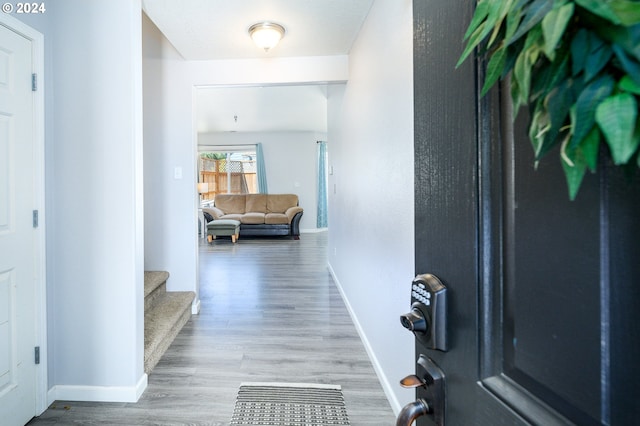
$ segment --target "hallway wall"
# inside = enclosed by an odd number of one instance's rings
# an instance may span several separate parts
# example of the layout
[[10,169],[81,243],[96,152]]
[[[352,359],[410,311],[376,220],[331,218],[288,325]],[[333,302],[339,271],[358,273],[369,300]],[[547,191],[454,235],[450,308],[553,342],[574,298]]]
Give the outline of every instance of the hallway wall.
[[191,128],[191,89],[188,85],[188,76],[186,64],[182,57],[148,17],[143,13],[142,30],[144,129],[145,235],[145,270],[169,272],[168,289],[173,291],[180,290],[196,291],[196,240],[192,233],[196,223],[196,184],[195,156],[192,152],[194,134]]
[[328,143],[329,165],[334,171],[329,176],[329,260],[332,271],[346,298],[394,410],[398,412],[401,406],[413,399],[413,392],[399,388],[398,381],[415,370],[413,336],[401,327],[398,316],[409,309],[411,279],[414,275],[414,222],[413,133],[412,0],[376,0],[350,54],[349,79],[345,89],[331,87],[329,93]]

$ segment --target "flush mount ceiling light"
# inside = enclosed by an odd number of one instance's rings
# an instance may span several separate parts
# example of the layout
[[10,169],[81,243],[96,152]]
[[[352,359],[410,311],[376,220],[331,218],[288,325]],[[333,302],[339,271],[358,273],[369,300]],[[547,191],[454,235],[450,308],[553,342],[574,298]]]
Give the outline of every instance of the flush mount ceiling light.
[[249,34],[256,45],[267,52],[278,44],[278,42],[285,36],[285,28],[281,25],[270,22],[261,22],[253,25],[248,30]]

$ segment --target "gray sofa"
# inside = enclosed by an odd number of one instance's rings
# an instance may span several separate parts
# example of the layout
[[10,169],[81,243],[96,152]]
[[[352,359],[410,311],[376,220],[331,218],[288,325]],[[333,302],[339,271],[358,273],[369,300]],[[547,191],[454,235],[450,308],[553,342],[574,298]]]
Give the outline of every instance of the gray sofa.
[[210,214],[214,220],[227,219],[240,221],[240,236],[290,236],[298,240],[300,233],[299,224],[304,210],[298,204],[298,196],[294,194],[217,194],[213,206],[203,208],[203,212]]

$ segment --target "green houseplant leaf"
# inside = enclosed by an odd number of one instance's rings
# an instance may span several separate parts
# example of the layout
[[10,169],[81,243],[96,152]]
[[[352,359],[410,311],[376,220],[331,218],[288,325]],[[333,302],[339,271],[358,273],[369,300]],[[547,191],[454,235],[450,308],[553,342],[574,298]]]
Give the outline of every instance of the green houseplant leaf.
[[553,0],[536,0],[529,2],[524,17],[518,28],[510,38],[506,40],[506,44],[511,44],[527,33],[535,27],[553,7]]
[[637,61],[640,61],[640,25],[635,25],[627,27],[618,25],[614,25],[593,15],[589,15],[581,14],[579,22],[583,22],[585,27],[591,32],[610,44],[613,48],[618,47]]
[[559,138],[564,137],[561,133],[563,128],[570,120],[570,113],[572,105],[574,101],[573,94],[573,82],[569,81],[565,81],[560,84],[545,98],[541,102],[537,104],[536,108],[545,108],[549,118],[548,125],[540,146],[535,150],[536,160],[539,160],[545,155],[559,142]]
[[639,140],[633,137],[636,124],[638,105],[633,95],[626,93],[610,96],[599,104],[595,113],[595,118],[604,135],[610,149],[614,163],[618,165],[627,163],[637,149]]
[[469,37],[468,43],[461,56],[457,64],[456,63],[456,68],[460,66],[465,60],[482,41],[483,39],[482,34],[483,36],[483,26],[479,26]]
[[594,126],[592,130],[583,140],[580,144],[579,147],[584,158],[587,166],[591,171],[591,172],[595,172],[597,167],[598,153],[601,137],[601,135],[597,127]]
[[618,86],[620,90],[640,95],[640,84],[639,84],[628,75],[626,75],[619,81]]
[[573,121],[573,137],[575,142],[578,143],[588,134],[595,123],[595,112],[598,105],[613,92],[614,85],[614,81],[612,77],[605,75],[591,82],[580,94],[576,103],[576,108],[575,121]]
[[569,195],[570,200],[574,200],[577,194],[587,169],[586,163],[582,155],[578,153],[573,153],[573,158],[569,160],[563,157],[562,162],[563,171],[564,171],[568,187]]
[[[529,136],[535,155],[536,164],[549,152],[558,148],[571,200],[575,198],[587,171],[597,172],[600,151],[609,156],[614,164],[640,166],[640,120],[637,115],[640,101],[640,0],[480,0],[465,36],[466,44],[457,67],[475,51],[479,56],[487,59],[481,95],[485,95],[496,82],[510,75],[510,92],[516,117],[521,106],[529,106]],[[598,149],[604,142],[609,150]]]
[[503,45],[494,53],[489,62],[487,66],[485,81],[481,92],[481,96],[484,96],[487,92],[495,83],[501,76],[505,65],[507,54],[507,49]]
[[542,49],[543,42],[542,37],[542,29],[538,26],[527,34],[524,47],[516,60],[513,70],[513,77],[519,87],[518,97],[514,99],[514,110],[517,112],[520,106],[526,104],[529,98],[531,83],[531,75],[534,63],[537,61]]
[[467,40],[478,28],[482,24],[486,18],[489,12],[489,1],[480,1],[477,5],[472,20],[467,29],[464,36],[464,40]]
[[564,34],[567,24],[573,15],[574,7],[574,3],[569,3],[553,8],[542,20],[542,29],[544,37],[544,52],[549,59],[553,60],[555,56],[555,50],[561,38]]
[[479,3],[470,26],[465,34],[465,40],[469,39],[467,46],[463,52],[456,66],[457,68],[468,56],[489,34],[494,33],[489,41],[489,46],[494,41],[505,17],[513,0],[502,0],[498,1],[492,0],[484,0]]
[[584,76],[585,81],[589,81],[598,75],[610,60],[613,54],[611,47],[595,36],[590,39],[590,48],[585,62],[584,71],[585,71]]
[[640,6],[637,1],[621,0],[613,0],[608,3],[611,9],[619,19],[622,24],[630,26],[640,23]]
[[613,46],[613,51],[620,62],[622,68],[626,71],[627,75],[631,78],[638,84],[640,84],[640,63],[630,58],[622,48],[618,46]]
[[563,149],[561,157],[563,170],[567,181],[570,199],[574,200],[577,194],[587,169],[587,168],[593,172],[595,171],[597,164],[598,151],[600,139],[600,135],[597,127],[594,127],[577,148],[573,149],[568,148],[566,143],[568,139],[563,144]]
[[572,74],[574,77],[584,69],[589,49],[589,36],[591,33],[581,28],[575,35],[571,42]]
[[620,24],[621,22],[619,18],[615,12],[611,8],[608,1],[598,0],[575,0],[576,3],[590,12],[603,18],[615,24]]

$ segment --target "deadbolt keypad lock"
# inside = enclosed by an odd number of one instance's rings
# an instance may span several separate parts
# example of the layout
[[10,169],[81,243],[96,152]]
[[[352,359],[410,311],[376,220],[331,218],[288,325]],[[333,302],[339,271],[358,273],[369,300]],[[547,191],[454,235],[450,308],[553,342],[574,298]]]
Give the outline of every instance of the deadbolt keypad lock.
[[417,340],[430,349],[435,349],[443,351],[447,351],[447,337],[446,333],[447,325],[447,290],[443,283],[435,276],[431,274],[422,274],[415,277],[412,282],[411,299],[412,304],[410,312],[401,316],[400,319],[403,326],[414,333]]

